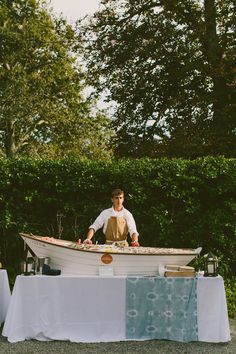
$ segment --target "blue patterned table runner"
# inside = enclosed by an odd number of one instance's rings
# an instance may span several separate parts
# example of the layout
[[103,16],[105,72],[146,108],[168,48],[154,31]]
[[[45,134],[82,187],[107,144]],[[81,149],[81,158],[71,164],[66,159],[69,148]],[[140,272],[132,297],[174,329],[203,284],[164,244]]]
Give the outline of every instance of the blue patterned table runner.
[[174,278],[152,277],[128,277],[126,281],[126,339],[164,339],[185,342],[194,341],[198,341],[197,326],[197,309],[196,278]]

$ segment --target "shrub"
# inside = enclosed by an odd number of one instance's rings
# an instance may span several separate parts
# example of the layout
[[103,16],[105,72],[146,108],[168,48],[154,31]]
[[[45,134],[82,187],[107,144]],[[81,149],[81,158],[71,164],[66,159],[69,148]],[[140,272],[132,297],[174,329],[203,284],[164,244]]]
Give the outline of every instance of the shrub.
[[[56,160],[14,159],[7,160],[0,160],[0,237],[1,257],[5,265],[17,268],[23,253],[23,243],[19,236],[19,232],[29,232],[74,240],[78,238],[85,238],[88,227],[101,210],[110,206],[110,193],[113,188],[119,187],[125,190],[125,205],[134,215],[140,235],[140,242],[143,246],[168,247],[184,247],[189,248],[203,247],[202,254],[212,251],[215,255],[220,256],[225,267],[225,276],[235,274],[236,234],[236,160],[219,157],[208,157],[194,160],[172,159],[126,159],[107,161],[78,160],[74,159]],[[94,241],[104,242],[102,232],[98,232]]]
[[225,284],[227,303],[229,318],[236,319],[236,277],[233,277],[230,279],[225,280]]

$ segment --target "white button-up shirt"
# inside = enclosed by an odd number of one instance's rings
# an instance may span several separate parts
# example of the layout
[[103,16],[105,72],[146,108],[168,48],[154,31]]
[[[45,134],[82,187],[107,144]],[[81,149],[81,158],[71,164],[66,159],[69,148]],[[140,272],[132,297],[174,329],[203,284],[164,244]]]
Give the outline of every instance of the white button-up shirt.
[[127,220],[128,231],[131,237],[135,232],[138,236],[138,233],[136,227],[135,221],[132,214],[126,209],[123,207],[121,211],[115,211],[113,207],[111,207],[111,208],[103,210],[93,223],[89,228],[94,228],[95,232],[99,229],[103,227],[103,233],[105,234],[109,218],[113,216],[118,217],[122,217]]

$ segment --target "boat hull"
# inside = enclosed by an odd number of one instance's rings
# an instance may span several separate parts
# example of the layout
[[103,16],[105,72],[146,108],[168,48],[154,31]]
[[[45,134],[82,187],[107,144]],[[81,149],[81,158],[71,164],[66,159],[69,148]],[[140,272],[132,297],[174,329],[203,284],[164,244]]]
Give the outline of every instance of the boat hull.
[[[106,246],[104,249],[93,251],[93,248],[81,249],[75,242],[55,239],[55,241],[49,241],[44,237],[25,234],[20,234],[21,237],[37,257],[49,257],[51,269],[61,269],[61,274],[70,275],[74,275],[95,276],[100,274],[107,270],[112,271],[112,274],[117,276],[126,275],[139,275],[148,276],[157,275],[159,268],[169,264],[173,264],[181,266],[187,265],[192,260],[199,255],[201,248],[194,250],[182,250],[182,252],[172,253],[165,251],[170,249],[159,249],[164,251],[155,254],[149,253],[138,253],[138,251],[130,247],[123,248],[123,251],[120,252]],[[160,250],[158,249],[150,248],[148,250]],[[149,248],[143,248],[146,252]]]

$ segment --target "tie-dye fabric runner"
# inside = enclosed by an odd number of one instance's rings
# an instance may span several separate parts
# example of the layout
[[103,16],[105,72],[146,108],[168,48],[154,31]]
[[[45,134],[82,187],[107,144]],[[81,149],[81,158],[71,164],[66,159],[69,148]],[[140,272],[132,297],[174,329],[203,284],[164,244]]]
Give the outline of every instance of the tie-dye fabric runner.
[[128,277],[126,281],[126,339],[164,339],[185,342],[194,341],[198,341],[197,326],[197,311],[196,278],[173,278],[151,277]]

